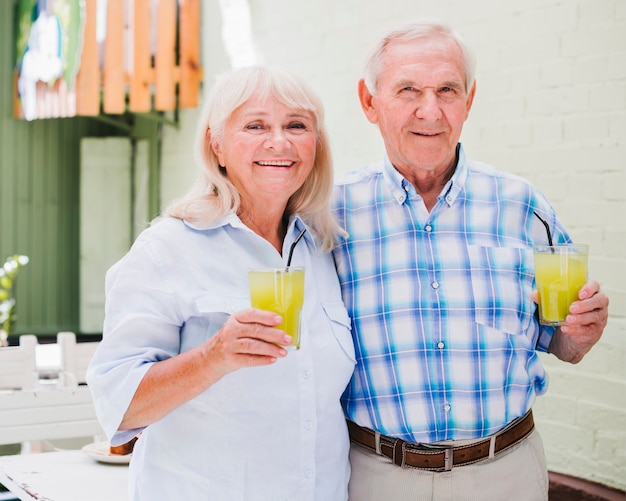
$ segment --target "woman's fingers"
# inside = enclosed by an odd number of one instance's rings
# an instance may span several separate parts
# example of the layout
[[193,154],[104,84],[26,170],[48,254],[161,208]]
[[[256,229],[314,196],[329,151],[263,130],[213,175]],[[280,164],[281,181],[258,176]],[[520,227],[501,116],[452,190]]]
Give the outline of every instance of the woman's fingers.
[[291,338],[282,331],[276,328],[282,321],[281,317],[272,312],[255,309],[237,311],[228,319],[218,333],[209,340],[209,351],[217,362],[225,365],[225,373],[244,367],[268,365],[287,355],[287,351],[282,346],[290,344]]

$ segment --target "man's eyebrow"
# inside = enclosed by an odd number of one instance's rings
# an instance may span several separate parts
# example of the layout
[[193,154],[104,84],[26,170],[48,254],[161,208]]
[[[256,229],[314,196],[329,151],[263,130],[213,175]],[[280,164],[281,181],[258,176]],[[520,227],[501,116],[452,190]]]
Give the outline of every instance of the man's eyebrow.
[[[401,89],[407,87],[413,87],[417,89],[427,88],[423,86],[412,80],[400,80],[395,83],[396,88]],[[438,84],[436,88],[449,87],[456,89],[464,88],[464,83],[460,81],[456,80],[447,80]]]
[[457,88],[464,88],[464,83],[456,80],[452,80],[450,81],[446,81],[441,84],[440,87],[451,87],[456,89]]
[[401,80],[397,82],[396,83],[396,87],[399,88],[410,87],[414,87],[419,88],[419,86],[412,80]]

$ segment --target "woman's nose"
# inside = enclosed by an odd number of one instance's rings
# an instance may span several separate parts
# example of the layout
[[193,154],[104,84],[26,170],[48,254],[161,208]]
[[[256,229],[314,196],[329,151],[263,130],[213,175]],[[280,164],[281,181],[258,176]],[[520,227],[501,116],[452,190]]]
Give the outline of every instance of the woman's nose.
[[287,135],[286,131],[281,128],[272,128],[267,134],[265,139],[265,143],[266,147],[275,149],[280,150],[286,148],[290,143],[289,139]]

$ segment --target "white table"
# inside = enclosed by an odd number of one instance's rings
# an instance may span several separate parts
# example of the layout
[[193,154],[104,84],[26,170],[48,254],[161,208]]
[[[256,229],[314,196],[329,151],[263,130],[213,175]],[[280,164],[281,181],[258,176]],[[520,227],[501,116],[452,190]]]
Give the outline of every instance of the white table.
[[128,501],[127,489],[128,473],[128,465],[100,463],[78,450],[8,456],[0,456],[0,483],[10,490],[22,501]]

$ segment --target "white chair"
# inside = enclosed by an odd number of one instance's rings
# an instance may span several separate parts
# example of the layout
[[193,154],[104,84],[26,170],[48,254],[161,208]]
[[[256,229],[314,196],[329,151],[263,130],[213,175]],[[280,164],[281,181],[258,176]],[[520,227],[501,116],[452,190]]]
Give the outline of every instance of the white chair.
[[19,346],[0,347],[0,389],[7,390],[34,388],[37,378],[36,355],[36,349],[38,342],[36,335],[27,334],[19,336]]
[[99,341],[82,342],[78,343],[74,332],[59,332],[57,335],[57,344],[59,345],[61,354],[61,366],[62,370],[61,377],[64,378],[66,386],[86,384],[86,371],[95,351],[99,344]]
[[86,369],[97,343],[76,343],[75,333],[61,332],[57,337],[58,351],[62,360],[58,364],[54,357],[46,361],[43,371],[48,378],[54,376],[52,369],[59,366],[58,379],[54,384],[48,384],[52,379],[39,380],[42,367],[37,365],[37,348],[44,346],[38,344],[36,336],[30,335],[20,336],[20,346],[0,348],[0,444],[22,444],[22,453],[58,447],[60,441],[84,444],[104,436],[96,416],[90,391],[84,383]]
[[92,441],[94,436],[100,436],[102,431],[96,416],[89,388],[84,385],[71,387],[26,389],[0,392],[0,445],[22,443],[22,451],[28,451],[42,446],[37,442],[44,441],[88,437],[85,443]]

